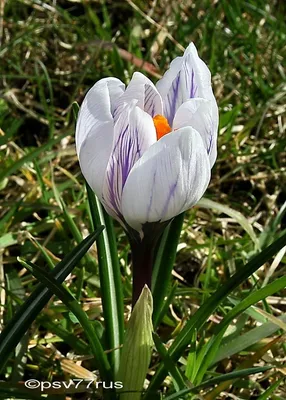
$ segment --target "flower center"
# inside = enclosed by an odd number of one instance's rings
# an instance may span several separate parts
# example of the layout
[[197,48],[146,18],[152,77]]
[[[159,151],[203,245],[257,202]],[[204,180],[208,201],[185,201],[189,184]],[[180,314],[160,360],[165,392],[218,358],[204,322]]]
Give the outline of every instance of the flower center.
[[157,137],[157,141],[165,135],[172,131],[172,130],[167,120],[164,116],[157,114],[153,119],[153,121],[155,126]]

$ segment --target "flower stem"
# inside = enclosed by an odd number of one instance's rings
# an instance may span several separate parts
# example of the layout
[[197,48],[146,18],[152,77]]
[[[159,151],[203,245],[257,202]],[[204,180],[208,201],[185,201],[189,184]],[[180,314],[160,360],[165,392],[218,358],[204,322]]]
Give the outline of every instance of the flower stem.
[[170,221],[166,221],[161,223],[157,222],[153,223],[145,223],[142,230],[143,232],[143,240],[139,237],[138,233],[130,229],[127,233],[131,247],[133,280],[133,285],[132,306],[134,306],[146,284],[151,291],[151,283],[153,266],[155,258],[156,248],[159,239]]
[[152,268],[153,266],[155,245],[151,243],[145,239],[141,242],[132,242],[131,245],[132,260],[133,278],[133,285],[132,306],[134,306],[140,295],[145,284],[151,289]]

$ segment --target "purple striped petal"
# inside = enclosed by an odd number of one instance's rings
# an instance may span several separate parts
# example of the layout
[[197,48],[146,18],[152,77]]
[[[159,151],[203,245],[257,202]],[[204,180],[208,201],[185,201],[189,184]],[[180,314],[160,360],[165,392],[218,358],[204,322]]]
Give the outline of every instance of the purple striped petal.
[[216,103],[211,86],[211,75],[209,70],[205,63],[199,58],[197,51],[193,43],[191,43],[186,50],[183,57],[178,57],[171,62],[169,70],[164,75],[162,79],[157,82],[157,88],[162,97],[164,106],[164,114],[168,120],[170,125],[172,126],[176,112],[181,105],[186,101],[192,98],[201,97]]
[[210,159],[211,168],[214,164],[216,159],[217,153],[217,126],[215,125],[215,121],[213,117],[213,110],[211,106],[211,101],[205,99],[199,98],[195,98],[187,101],[182,104],[177,111],[173,123],[173,129],[179,129],[186,126],[190,126],[195,129],[199,132],[203,140],[206,149]]
[[161,222],[167,221],[196,204],[204,193],[208,185],[210,178],[210,165],[208,156],[200,134],[194,129],[190,127],[185,127],[164,136],[149,148],[136,163],[129,174],[123,191],[122,200],[122,212],[125,219],[130,226],[140,232],[144,223]]
[[114,138],[112,152],[107,166],[104,186],[103,187],[103,203],[108,212],[113,216],[119,220],[123,221],[121,205],[122,192],[131,169],[137,161],[152,144],[156,142],[156,133],[153,121],[151,117],[136,105],[136,101],[132,101],[131,104],[125,106],[116,123],[114,129]]
[[130,104],[132,100],[137,100],[137,106],[153,117],[158,114],[162,114],[163,110],[163,105],[161,97],[156,88],[154,84],[145,76],[139,72],[135,72],[131,80],[124,93],[118,100],[116,104],[116,108],[114,114],[115,121],[117,119],[122,111],[126,104]]
[[97,82],[88,92],[81,106],[76,127],[76,148],[82,172],[85,178],[97,196],[101,199],[103,183],[107,164],[112,150],[114,122],[112,114],[114,107],[115,98],[117,98],[123,94],[125,86],[119,79],[113,78],[104,78]]

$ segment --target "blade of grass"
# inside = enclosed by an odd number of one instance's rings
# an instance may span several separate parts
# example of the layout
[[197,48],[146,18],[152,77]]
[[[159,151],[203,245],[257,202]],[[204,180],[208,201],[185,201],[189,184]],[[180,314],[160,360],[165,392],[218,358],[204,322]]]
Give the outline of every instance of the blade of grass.
[[68,289],[62,286],[55,278],[48,274],[39,267],[31,262],[22,260],[22,264],[42,283],[52,291],[67,307],[75,316],[83,328],[90,345],[94,357],[97,362],[101,378],[108,381],[112,381],[110,366],[106,355],[93,325],[77,300]]
[[[211,365],[215,364],[225,358],[230,357],[234,354],[238,353],[257,343],[261,340],[265,338],[270,336],[280,329],[277,325],[271,322],[267,322],[257,327],[234,339],[234,340],[230,341],[226,344],[221,346],[218,351],[215,358],[212,362]],[[286,315],[278,318],[285,322],[286,322]]]
[[19,200],[21,201],[16,202],[9,210],[1,219],[0,222],[0,231],[2,231],[3,229],[4,232],[8,229],[4,226],[7,224],[8,226],[9,222],[11,225],[11,221],[13,217],[17,211],[23,201],[23,199]]
[[114,283],[116,291],[116,296],[118,312],[119,323],[119,327],[120,343],[124,342],[123,341],[124,333],[124,299],[123,292],[121,275],[120,266],[118,255],[117,243],[116,242],[116,237],[114,229],[113,219],[107,214],[103,207],[103,212],[105,224],[105,229],[107,233],[110,247],[114,278]]
[[231,321],[240,314],[246,309],[252,305],[272,294],[277,292],[282,289],[286,286],[286,277],[281,277],[267,286],[252,293],[244,299],[228,313],[220,323],[215,327],[209,350],[205,356],[200,368],[197,374],[196,379],[194,383],[200,383],[202,380],[204,375],[211,364],[216,355],[218,350],[224,333]]
[[8,144],[10,140],[12,140],[13,137],[19,130],[24,121],[24,118],[20,118],[22,119],[13,119],[10,126],[9,127],[5,133],[5,135],[4,136],[0,136],[0,146],[5,145],[3,144]]
[[274,367],[270,366],[266,366],[264,367],[257,367],[245,369],[244,370],[234,371],[230,373],[224,374],[217,377],[212,378],[203,382],[199,385],[194,387],[194,388],[185,389],[172,395],[165,398],[165,400],[174,400],[182,398],[185,395],[191,393],[196,393],[202,389],[206,388],[213,385],[229,380],[233,380],[239,378],[243,378],[252,374],[255,374],[266,371]]
[[153,333],[153,338],[156,348],[164,363],[166,368],[169,372],[172,377],[175,386],[177,391],[181,390],[189,386],[190,383],[186,377],[184,377],[180,370],[169,356],[167,351],[160,338],[156,333]]
[[120,347],[123,343],[124,323],[124,310],[122,286],[118,255],[112,220],[104,211],[102,206],[91,189],[86,183],[89,206],[91,212],[93,228],[104,224],[106,228],[102,235],[99,236],[96,241],[98,253],[98,261],[102,302],[103,312],[105,324],[105,332],[107,343],[107,348],[116,350],[110,352],[108,356],[112,367],[114,376],[116,376],[119,368],[120,358]]
[[214,209],[227,215],[234,219],[248,234],[252,240],[255,245],[255,247],[258,251],[260,249],[260,245],[252,226],[246,218],[239,212],[227,206],[211,200],[210,199],[202,198],[197,204],[198,208],[199,207],[210,209]]
[[70,332],[63,328],[60,323],[56,323],[51,321],[45,317],[46,318],[41,318],[37,319],[41,324],[41,325],[45,326],[48,330],[56,335],[60,338],[79,354],[82,355],[90,354],[90,347],[81,339],[77,337]]
[[[236,288],[245,280],[249,277],[266,262],[274,256],[286,243],[286,233],[256,256],[242,268],[239,269],[229,280],[219,287],[215,293],[211,296],[206,301],[190,319],[176,338],[169,350],[169,353],[173,360],[178,360],[184,350],[188,345],[192,338],[192,335],[195,329],[199,330],[222,301]],[[163,365],[161,364],[151,382],[146,393],[145,399],[151,391],[157,390],[162,381],[166,377],[166,372]]]
[[[0,336],[0,356],[1,362],[0,371],[2,371],[8,360],[9,356],[27,330],[53,294],[45,285],[39,284],[38,286],[25,302],[14,315],[12,319],[7,324]],[[86,238],[85,238],[83,242],[77,246],[59,263],[57,265],[51,273],[54,278],[59,282],[63,282],[85,254],[105,227],[101,226],[94,232]]]
[[[53,91],[51,82],[48,71],[45,65],[40,60],[36,60],[35,67],[35,75],[37,82],[39,96],[41,104],[45,113],[45,115],[49,123],[49,138],[52,138],[53,136],[55,125],[54,116],[54,112]],[[47,96],[45,92],[45,87],[47,87],[49,92],[49,97],[47,100]],[[42,70],[43,71],[39,71],[39,65]]]
[[24,165],[24,164],[33,160],[39,155],[43,152],[47,150],[54,145],[58,143],[70,133],[68,130],[66,133],[54,139],[49,140],[49,141],[41,146],[30,152],[20,159],[16,161],[9,167],[0,173],[0,182],[6,177],[13,174],[14,173]]
[[[268,320],[280,327],[285,333],[286,331],[286,324],[280,319],[276,317],[271,314],[268,313],[261,309],[255,307],[255,310],[259,313],[263,315]],[[285,284],[284,288],[286,286]],[[268,284],[267,286],[269,286]]]
[[35,159],[34,161],[34,166],[41,191],[43,200],[46,204],[49,204],[49,201],[47,188],[45,184],[43,179],[43,175],[40,169],[37,161]]
[[[242,370],[246,368],[251,368],[256,363],[258,363],[261,358],[274,346],[279,342],[283,340],[280,335],[272,340],[253,354],[250,354],[241,364],[240,363],[236,369],[235,367],[235,371]],[[215,400],[219,396],[222,391],[227,391],[228,387],[234,384],[233,380],[229,380],[231,381],[225,381],[216,386],[214,389],[205,396],[205,400]]]
[[212,267],[213,248],[214,246],[214,238],[212,234],[211,238],[208,253],[207,262],[206,267],[205,278],[203,282],[203,289],[204,289],[203,293],[202,302],[204,303],[209,296],[208,292],[210,284],[211,279]]
[[37,249],[39,249],[45,260],[50,269],[51,269],[52,271],[55,266],[54,262],[53,261],[43,246],[28,232],[27,234],[32,243],[34,244]]
[[188,355],[186,369],[185,374],[189,380],[193,383],[196,374],[197,364],[198,353],[197,348],[197,334],[196,329],[193,334],[192,341],[190,344],[189,354]]
[[262,395],[257,398],[257,400],[266,400],[271,399],[271,396],[270,396],[279,386],[285,379],[284,377],[283,377],[278,380],[278,381],[273,384],[268,388],[266,389]]
[[62,396],[54,395],[49,395],[47,398],[46,395],[42,395],[38,390],[37,393],[34,393],[33,390],[25,388],[24,384],[20,384],[18,385],[12,386],[11,382],[1,382],[0,387],[0,398],[3,399],[16,399],[37,400],[41,400],[45,399],[50,400],[60,400],[64,398]]
[[152,278],[152,293],[154,301],[154,306],[153,319],[158,325],[159,318],[164,300],[170,286],[171,275],[175,260],[177,251],[177,248],[181,232],[184,219],[184,212],[175,218],[167,229],[162,238],[161,241],[156,258]]
[[[59,206],[62,211],[64,220],[66,224],[74,238],[77,244],[81,243],[83,239],[82,234],[68,210],[68,208],[65,203],[60,194],[54,181],[54,175],[52,172],[52,185],[55,198]],[[95,273],[97,272],[96,267],[94,260],[95,261],[89,253],[87,253],[84,257],[84,259],[91,270]]]
[[[29,341],[28,334],[27,336],[27,332],[21,339],[15,349],[15,353],[11,376],[10,379],[11,382],[16,382],[20,381],[23,377],[25,368],[24,366],[26,362],[26,352],[28,347]],[[7,284],[9,280],[9,285],[10,291],[16,295],[18,300],[22,302],[25,298],[25,288],[23,287],[21,279],[17,273],[16,269],[12,269],[6,274]],[[18,306],[18,302],[11,297],[10,296],[10,301],[7,299],[9,303],[10,311],[11,309],[12,315],[17,310]]]
[[176,292],[178,286],[178,282],[176,280],[171,290],[163,304],[161,308],[161,309],[160,313],[156,313],[156,317],[154,317],[153,326],[155,331],[158,326],[163,319],[168,310],[169,307],[172,302]]

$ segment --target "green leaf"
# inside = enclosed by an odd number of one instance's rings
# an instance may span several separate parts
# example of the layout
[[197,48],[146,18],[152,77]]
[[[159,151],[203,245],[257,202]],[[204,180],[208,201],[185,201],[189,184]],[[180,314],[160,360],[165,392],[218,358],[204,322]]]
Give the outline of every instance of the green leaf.
[[124,308],[120,268],[116,243],[112,220],[110,216],[105,213],[101,204],[89,186],[86,183],[89,204],[94,228],[101,225],[105,225],[106,229],[96,240],[98,255],[98,262],[100,282],[102,302],[103,312],[105,324],[105,328],[106,344],[108,349],[115,349],[109,353],[109,358],[113,371],[114,377],[117,373],[119,368],[120,358],[120,347],[123,343],[124,325]]
[[183,376],[180,370],[169,356],[167,351],[165,347],[161,341],[159,336],[155,333],[153,333],[153,339],[157,350],[163,360],[164,363],[166,368],[170,374],[171,376],[177,391],[181,390],[185,388],[190,384],[186,377]]
[[13,245],[17,243],[18,241],[17,233],[9,232],[11,233],[7,233],[0,237],[0,250]]
[[284,377],[283,377],[278,380],[278,381],[274,383],[269,387],[265,390],[263,394],[256,399],[258,400],[266,400],[271,399],[270,395],[274,392],[285,379]]
[[273,238],[273,235],[275,235],[277,231],[277,229],[280,224],[283,226],[283,224],[281,224],[283,218],[286,213],[286,200],[282,205],[278,212],[273,219],[271,219],[269,223],[263,231],[260,236],[259,239],[261,247],[265,246],[272,242]]
[[[178,360],[181,355],[190,342],[195,329],[199,330],[215,310],[227,296],[266,262],[274,256],[280,249],[286,245],[286,234],[282,236],[256,256],[249,262],[245,266],[240,268],[230,279],[220,286],[216,292],[211,296],[207,300],[190,319],[176,338],[169,350],[169,353],[173,360]],[[145,399],[151,391],[155,391],[159,386],[166,375],[166,371],[164,368],[163,364],[161,364],[152,380],[151,380]]]
[[212,360],[215,356],[217,352],[223,336],[225,332],[226,328],[220,331],[218,335],[214,336],[211,338],[203,349],[202,348],[204,357],[200,357],[200,363],[198,363],[197,368],[196,374],[195,374],[193,382],[195,385],[200,384]]
[[224,374],[214,378],[212,378],[203,382],[199,385],[198,385],[193,388],[191,388],[183,390],[165,398],[165,400],[174,400],[179,399],[186,395],[187,394],[192,393],[196,393],[205,388],[208,387],[212,386],[225,381],[232,380],[239,378],[242,378],[248,376],[252,374],[255,374],[266,371],[274,367],[270,366],[266,366],[264,367],[258,367],[250,368],[242,370],[234,371],[230,373]]
[[79,105],[75,100],[72,104],[72,108],[75,121],[77,120],[78,114],[80,109]]
[[205,356],[201,367],[196,377],[195,383],[200,383],[204,375],[215,356],[218,350],[224,333],[231,321],[244,311],[246,309],[252,305],[284,288],[286,285],[286,277],[282,277],[268,285],[252,293],[244,299],[230,311],[216,327],[215,327],[213,336],[210,341],[210,345],[209,350]]
[[157,328],[167,312],[170,305],[171,304],[176,292],[178,286],[178,282],[176,280],[171,290],[166,299],[162,305],[160,313],[156,313],[156,315],[153,319],[154,331]]
[[274,281],[266,286],[262,288],[257,290],[249,295],[238,303],[224,318],[220,323],[220,324],[215,327],[214,331],[214,335],[218,334],[221,330],[228,326],[231,321],[239,314],[245,310],[252,305],[279,291],[284,288],[285,288],[286,284],[286,276],[279,278]]
[[[270,321],[280,327],[280,328],[286,332],[286,325],[282,320],[275,316],[266,312],[262,309],[255,307],[254,308],[257,312],[261,314],[269,321]],[[277,291],[270,293],[273,294]],[[285,284],[283,288],[286,286]],[[268,284],[267,286],[269,286]]]
[[70,332],[64,328],[63,327],[60,323],[50,321],[46,316],[40,318],[39,321],[43,326],[51,332],[58,336],[60,338],[73,349],[79,354],[82,355],[90,354],[90,346],[81,339]]
[[29,233],[28,232],[28,236],[31,241],[35,246],[35,247],[39,249],[43,256],[47,264],[50,267],[51,271],[55,266],[53,261],[50,256],[42,245]]
[[[26,332],[18,344],[15,349],[15,355],[12,369],[12,373],[10,377],[10,382],[16,382],[20,381],[23,377],[25,368],[24,367],[25,363],[27,362],[26,357],[26,353],[28,346],[29,342],[29,338]],[[18,301],[21,301],[25,298],[25,289],[22,284],[22,282],[16,270],[17,269],[10,269],[6,275],[7,287],[9,287],[11,293],[18,297],[16,302],[11,295],[11,301],[8,301],[11,314],[14,314],[18,307]],[[9,316],[6,308],[6,318],[9,319]]]
[[[276,332],[280,329],[277,325],[271,322],[267,322],[259,326],[228,342],[220,347],[214,359],[211,364],[212,365],[224,359],[242,351],[255,344],[266,337],[270,336]],[[279,317],[282,321],[286,322],[286,315]]]
[[[196,375],[198,361],[197,360],[197,348],[196,344],[197,338],[197,334],[196,329],[193,334],[192,341],[191,340],[189,352],[187,360],[186,371],[185,373],[188,379],[192,382],[194,382],[194,379]],[[204,345],[201,350],[201,352],[204,347]]]
[[28,261],[22,262],[28,270],[47,287],[62,301],[73,314],[82,326],[87,337],[93,354],[98,366],[101,378],[108,381],[112,381],[111,370],[108,360],[100,341],[94,328],[86,313],[83,310],[77,300],[68,289],[64,287],[50,274],[48,274],[39,267]]
[[[10,354],[16,346],[24,334],[52,296],[53,292],[48,289],[45,285],[39,284],[38,286],[7,324],[0,336],[0,355],[1,363],[0,370],[2,370],[7,362]],[[62,283],[65,279],[72,271],[94,242],[99,234],[101,233],[104,227],[101,226],[93,233],[83,240],[83,242],[74,248],[53,270],[51,274],[58,282]]]
[[176,256],[178,244],[184,219],[184,212],[176,217],[166,229],[161,240],[154,266],[152,278],[152,291],[154,302],[154,309],[153,318],[154,326],[158,326],[160,319],[162,316],[162,307],[166,296],[170,286],[171,276]]

